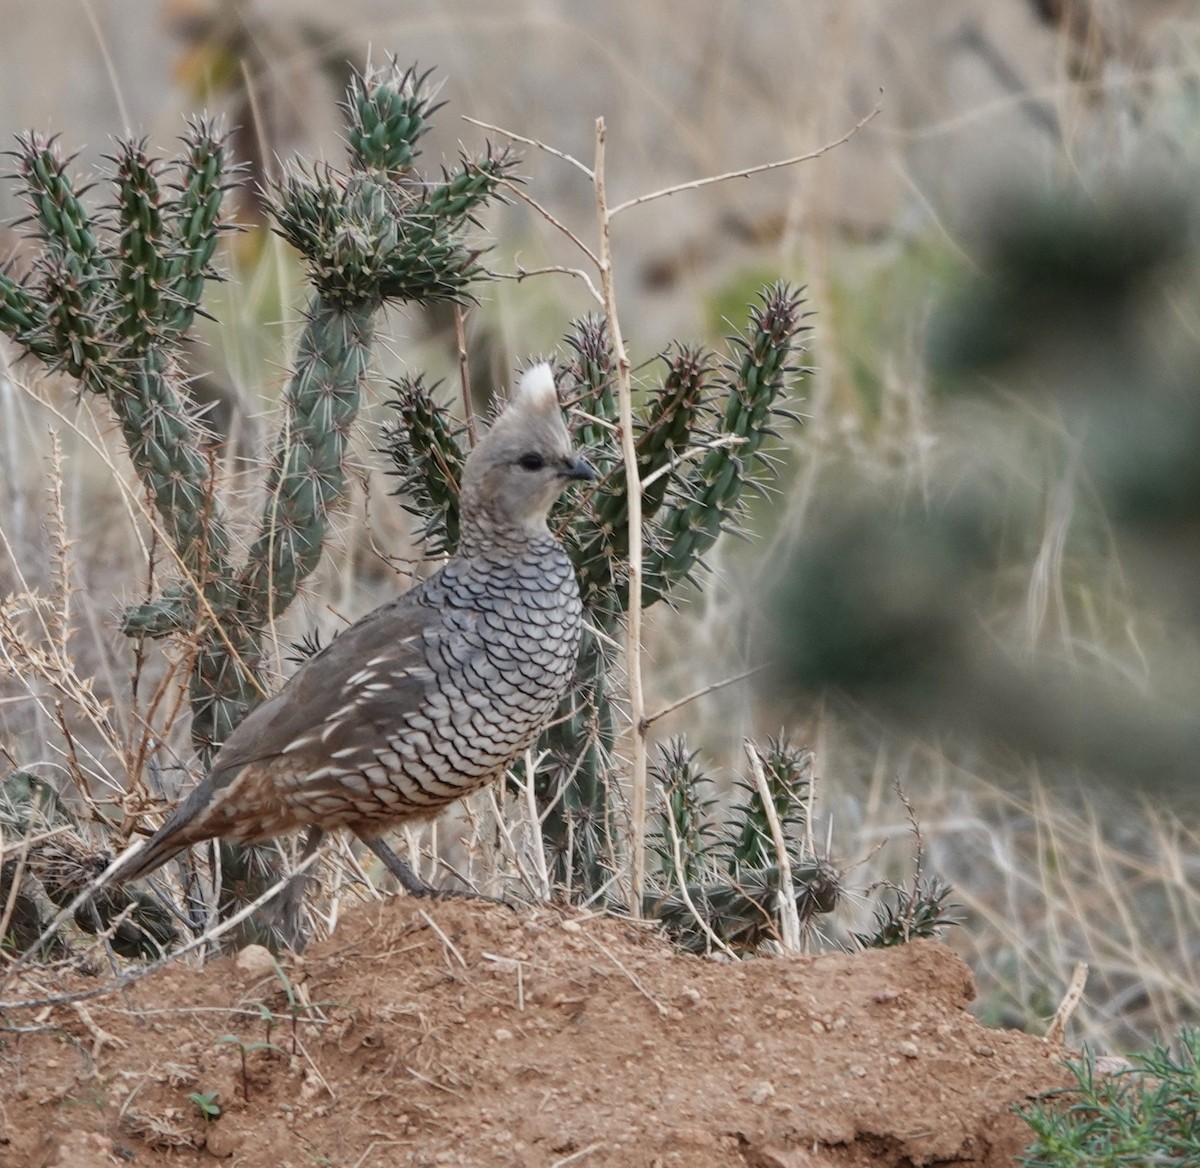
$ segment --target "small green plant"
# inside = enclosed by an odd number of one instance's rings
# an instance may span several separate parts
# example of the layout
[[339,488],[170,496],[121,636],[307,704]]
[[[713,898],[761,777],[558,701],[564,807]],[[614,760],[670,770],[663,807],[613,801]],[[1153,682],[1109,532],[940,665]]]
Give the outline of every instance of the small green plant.
[[1182,1027],[1174,1046],[1156,1044],[1150,1053],[1131,1056],[1131,1068],[1112,1074],[1099,1074],[1092,1054],[1066,1064],[1077,1084],[1067,1091],[1053,1093],[1034,1106],[1018,1112],[1036,1134],[1036,1141],[1020,1159],[1021,1168],[1131,1168],[1152,1165],[1156,1168],[1193,1168],[1200,1163],[1200,1027]]
[[236,1035],[225,1035],[217,1040],[217,1044],[224,1044],[233,1045],[240,1055],[240,1064],[243,1099],[249,1101],[249,1081],[247,1059],[248,1054],[263,1050],[279,1050],[269,1042],[252,1042],[248,1043]]
[[187,1097],[194,1105],[206,1123],[215,1121],[222,1113],[221,1105],[218,1103],[219,1091],[209,1092],[190,1092]]
[[[304,1002],[276,957],[273,960],[274,970],[280,982],[288,1004],[288,1014],[291,1020],[291,1047],[290,1052],[294,1057],[299,1050],[298,1028],[301,1020],[311,1020],[322,1009],[340,1005],[337,1001]],[[266,1030],[266,1042],[262,1044],[254,1044],[246,1049],[256,1049],[266,1046],[276,1050],[281,1049],[270,1042],[271,1033],[278,1016],[263,1004],[259,1002],[258,1009]]]

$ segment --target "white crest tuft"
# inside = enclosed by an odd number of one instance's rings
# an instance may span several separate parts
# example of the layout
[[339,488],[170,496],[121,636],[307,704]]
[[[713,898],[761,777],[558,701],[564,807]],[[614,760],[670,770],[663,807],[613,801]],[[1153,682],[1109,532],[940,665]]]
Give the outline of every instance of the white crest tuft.
[[522,374],[519,380],[514,400],[542,408],[558,404],[557,392],[550,363],[541,362],[532,366]]

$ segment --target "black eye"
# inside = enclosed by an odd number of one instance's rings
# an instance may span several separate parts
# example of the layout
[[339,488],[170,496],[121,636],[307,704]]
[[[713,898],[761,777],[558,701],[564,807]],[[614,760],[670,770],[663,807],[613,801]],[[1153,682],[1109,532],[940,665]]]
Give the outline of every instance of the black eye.
[[540,454],[534,452],[530,452],[521,456],[518,460],[518,465],[528,471],[537,471],[543,469],[545,465],[545,461]]

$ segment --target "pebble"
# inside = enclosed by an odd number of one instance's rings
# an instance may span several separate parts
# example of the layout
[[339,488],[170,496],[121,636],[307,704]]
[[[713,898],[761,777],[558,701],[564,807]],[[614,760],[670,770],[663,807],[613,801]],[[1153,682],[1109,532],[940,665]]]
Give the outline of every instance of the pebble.
[[751,1102],[756,1105],[761,1105],[776,1094],[772,1083],[764,1081],[753,1086],[749,1091],[748,1096]]
[[236,955],[235,964],[239,970],[252,975],[265,975],[273,973],[275,969],[275,960],[271,953],[263,945],[251,944],[242,948]]

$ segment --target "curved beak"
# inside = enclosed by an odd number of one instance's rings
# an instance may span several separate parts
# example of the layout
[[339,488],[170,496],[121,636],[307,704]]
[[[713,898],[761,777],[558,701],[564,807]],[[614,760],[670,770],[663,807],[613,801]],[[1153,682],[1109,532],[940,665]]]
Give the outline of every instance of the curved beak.
[[586,459],[580,456],[572,456],[563,461],[561,473],[567,480],[590,481],[595,481],[598,477],[597,471]]

